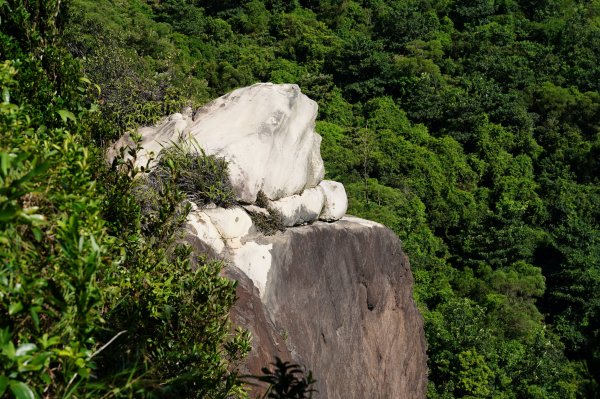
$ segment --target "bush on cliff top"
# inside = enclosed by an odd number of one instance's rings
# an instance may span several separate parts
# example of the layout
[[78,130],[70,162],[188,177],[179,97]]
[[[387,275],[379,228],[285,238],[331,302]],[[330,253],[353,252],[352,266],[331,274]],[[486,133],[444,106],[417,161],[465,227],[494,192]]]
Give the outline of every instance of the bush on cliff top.
[[211,155],[207,155],[197,143],[182,141],[162,150],[159,155],[158,165],[149,176],[151,182],[157,183],[161,180],[165,180],[165,176],[172,175],[176,185],[186,196],[189,200],[200,206],[211,203],[221,207],[228,207],[236,204],[236,198],[229,178],[227,160]]

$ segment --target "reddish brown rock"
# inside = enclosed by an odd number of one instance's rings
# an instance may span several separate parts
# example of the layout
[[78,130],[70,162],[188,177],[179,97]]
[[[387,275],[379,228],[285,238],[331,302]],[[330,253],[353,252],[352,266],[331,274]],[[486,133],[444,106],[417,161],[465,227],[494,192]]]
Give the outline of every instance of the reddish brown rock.
[[271,237],[254,237],[261,244],[273,244],[271,265],[265,290],[261,299],[258,292],[241,272],[230,272],[230,276],[240,281],[238,293],[239,299],[233,312],[234,320],[252,331],[254,349],[249,358],[247,366],[250,372],[256,373],[276,356],[287,359],[291,356],[294,361],[313,371],[319,392],[315,397],[332,399],[341,398],[426,398],[426,349],[422,319],[412,298],[413,279],[407,259],[395,234],[381,225],[355,218],[346,218],[332,224],[317,222],[311,225],[292,228]]
[[261,301],[257,289],[246,275],[235,267],[228,267],[225,271],[225,276],[237,281],[238,285],[236,290],[237,300],[230,314],[233,324],[239,326],[243,326],[251,332],[253,348],[240,371],[245,374],[261,375],[261,368],[271,363],[276,356],[286,361],[292,360],[284,338],[281,333],[272,322],[264,305]]

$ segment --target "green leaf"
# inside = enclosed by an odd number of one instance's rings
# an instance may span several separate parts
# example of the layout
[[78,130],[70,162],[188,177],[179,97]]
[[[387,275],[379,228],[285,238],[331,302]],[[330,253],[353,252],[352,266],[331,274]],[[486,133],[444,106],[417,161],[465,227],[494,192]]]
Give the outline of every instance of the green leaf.
[[71,120],[74,122],[76,122],[76,118],[74,114],[71,112],[67,110],[58,110],[57,112],[60,116],[64,123],[65,122],[66,124],[67,120]]
[[2,353],[6,356],[11,360],[14,358],[16,353],[14,345],[12,341],[10,341],[4,345],[2,349]]
[[[0,397],[3,397],[3,395],[7,388],[9,383],[9,378],[3,375],[0,375]],[[0,1],[1,3],[1,0]]]
[[[53,354],[50,352],[44,352],[34,356],[33,356],[29,362],[29,365],[35,366],[43,366],[48,358]],[[39,369],[39,367],[34,368]]]
[[31,170],[25,175],[13,183],[14,185],[21,184],[27,182],[37,176],[47,171],[50,166],[51,166],[50,162],[46,161],[41,163],[34,166],[32,170]]
[[18,209],[14,205],[9,203],[10,204],[6,204],[1,208],[0,209],[0,222],[8,222],[14,219],[18,213]]
[[35,240],[38,242],[40,242],[43,236],[42,230],[40,228],[36,227],[32,228],[32,230]]
[[3,152],[1,153],[0,154],[0,173],[3,178],[7,176],[8,174],[8,168],[10,160],[10,157],[8,153],[4,152]]
[[90,369],[86,368],[79,368],[77,372],[81,377],[85,378],[89,378],[90,374]]
[[14,395],[16,399],[35,399],[35,395],[29,386],[22,382],[18,381],[10,381],[10,388]]
[[0,329],[0,347],[2,347],[7,344],[11,341],[11,334],[8,327],[7,327],[3,329]]
[[48,374],[43,374],[41,377],[42,381],[48,385],[49,385],[53,382]]
[[17,302],[15,303],[11,303],[9,306],[9,315],[13,315],[19,313],[22,309],[23,311],[23,306],[21,302]]
[[[7,87],[4,87],[2,93],[2,98],[4,103],[9,103],[10,101],[10,95],[9,91]],[[2,5],[0,1],[0,6]]]
[[47,333],[43,334],[42,338],[37,341],[42,345],[44,349],[57,344],[60,342],[60,338],[55,336],[51,337],[50,338]]
[[19,313],[22,309],[23,311],[23,304],[20,302],[14,302],[9,305],[9,315],[13,315]]
[[30,343],[26,343],[24,344],[19,346],[16,351],[16,356],[22,356],[26,355],[31,352],[36,350],[37,348],[36,344]]

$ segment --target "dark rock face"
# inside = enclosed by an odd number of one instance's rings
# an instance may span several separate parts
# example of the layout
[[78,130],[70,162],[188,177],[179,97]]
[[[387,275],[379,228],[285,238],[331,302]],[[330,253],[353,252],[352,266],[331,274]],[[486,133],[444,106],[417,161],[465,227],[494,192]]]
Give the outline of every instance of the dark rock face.
[[[285,343],[285,339],[270,318],[267,309],[261,301],[258,291],[251,280],[241,271],[234,267],[226,267],[225,276],[238,282],[236,293],[237,300],[230,314],[234,326],[242,326],[251,332],[252,340],[252,350],[245,362],[237,370],[240,374],[257,376],[262,375],[261,369],[273,362],[276,356],[285,361],[293,361],[291,354]],[[267,387],[258,383],[253,379],[250,388],[250,398],[261,397]]]
[[426,349],[422,319],[412,298],[413,279],[407,259],[395,234],[381,225],[355,218],[346,218],[331,224],[318,222],[311,225],[293,228],[272,237],[260,237],[255,240],[261,243],[272,243],[272,262],[265,291],[261,301],[256,290],[248,286],[249,280],[240,272],[240,299],[233,312],[235,321],[252,330],[255,337],[253,351],[248,360],[248,370],[256,373],[276,356],[289,358],[311,370],[317,380],[318,398],[425,398],[427,382]]
[[286,344],[285,339],[270,318],[266,308],[260,299],[258,291],[249,278],[241,271],[234,267],[227,267],[225,271],[225,276],[238,282],[236,293],[237,299],[230,315],[234,325],[243,327],[251,332],[253,348],[241,370],[242,374],[261,375],[261,369],[274,361],[275,356],[285,361],[292,361],[291,354]]

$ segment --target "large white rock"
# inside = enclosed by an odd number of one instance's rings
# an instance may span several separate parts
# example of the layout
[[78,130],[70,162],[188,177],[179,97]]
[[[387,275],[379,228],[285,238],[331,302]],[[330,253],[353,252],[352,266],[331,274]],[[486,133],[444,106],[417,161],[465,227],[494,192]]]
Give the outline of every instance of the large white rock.
[[319,186],[322,190],[325,198],[323,207],[319,218],[322,220],[331,222],[332,221],[338,220],[344,216],[348,207],[348,201],[346,192],[343,184],[333,181],[327,181],[325,180],[320,182]]
[[317,186],[318,187],[305,190],[302,194],[289,196],[278,200],[270,202],[270,206],[280,212],[283,218],[283,224],[288,227],[294,226],[313,221],[318,219],[324,206],[325,198],[321,187]]
[[230,178],[239,199],[250,204],[255,201],[257,193],[261,190],[272,200],[293,195],[314,187],[323,179],[324,169],[320,151],[321,138],[314,129],[318,105],[302,93],[297,85],[263,83],[239,89],[219,98],[197,111],[193,116],[176,114],[154,127],[146,127],[138,130],[142,137],[143,150],[138,156],[137,165],[145,165],[151,153],[158,154],[163,147],[167,147],[181,138],[188,139],[193,138],[207,153],[225,158],[229,163]]
[[268,274],[272,264],[272,258],[271,251],[273,247],[272,243],[262,245],[254,241],[250,241],[231,252],[231,257],[233,264],[243,271],[253,282],[258,289],[261,297],[264,295],[268,280]]
[[157,126],[153,127],[142,127],[137,131],[141,136],[141,145],[144,149],[139,152],[136,162],[137,166],[146,166],[149,159],[155,159],[162,149],[180,141],[192,118],[183,118],[182,114],[177,113],[172,115]]
[[241,239],[243,238],[249,233],[253,223],[247,212],[242,207],[233,207],[231,208],[218,208],[206,209],[202,211],[214,226],[225,243],[230,248],[237,248],[241,246]]
[[187,222],[187,229],[190,234],[198,239],[214,251],[217,255],[222,253],[225,247],[225,243],[220,233],[207,215],[196,208],[188,215]]

